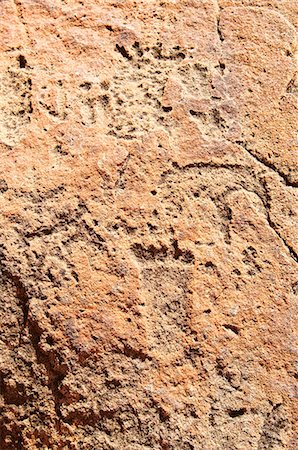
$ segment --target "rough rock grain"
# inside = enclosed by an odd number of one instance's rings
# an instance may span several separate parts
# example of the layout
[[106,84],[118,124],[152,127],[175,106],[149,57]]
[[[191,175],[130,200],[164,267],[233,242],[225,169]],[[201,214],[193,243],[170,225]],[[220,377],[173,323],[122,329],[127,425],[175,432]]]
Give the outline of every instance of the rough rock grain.
[[297,2],[293,0],[130,0],[0,0],[0,184],[1,232],[0,244],[1,322],[0,356],[1,394],[0,449],[227,450],[297,449],[298,389],[297,334],[298,254],[297,68]]

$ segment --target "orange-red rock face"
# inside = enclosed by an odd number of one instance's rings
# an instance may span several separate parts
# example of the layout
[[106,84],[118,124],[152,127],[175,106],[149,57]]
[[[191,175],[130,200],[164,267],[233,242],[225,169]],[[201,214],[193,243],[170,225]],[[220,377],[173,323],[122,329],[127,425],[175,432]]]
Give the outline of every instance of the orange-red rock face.
[[0,0],[0,184],[1,232],[0,244],[1,320],[1,401],[0,450],[25,449],[206,450],[297,449],[297,303],[298,287],[297,256],[298,166],[296,132],[297,118],[297,45],[295,25],[298,10],[296,0],[180,0],[150,1]]

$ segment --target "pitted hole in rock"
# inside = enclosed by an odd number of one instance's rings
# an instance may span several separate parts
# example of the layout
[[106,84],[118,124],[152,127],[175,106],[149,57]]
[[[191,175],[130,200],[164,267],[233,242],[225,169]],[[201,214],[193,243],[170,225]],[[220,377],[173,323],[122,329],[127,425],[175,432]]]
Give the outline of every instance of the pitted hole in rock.
[[101,82],[100,85],[103,90],[109,90],[110,86],[110,82],[107,80],[105,80]]
[[[1,75],[0,92],[0,97],[5,99],[5,108],[1,108],[0,117],[1,140],[5,145],[12,146],[20,142],[20,141],[26,132],[26,126],[31,120],[31,113],[33,112],[32,103],[32,81],[28,76],[28,72],[25,70],[20,70],[10,69]],[[21,58],[21,60],[17,59],[17,60],[21,68],[25,69],[24,65],[25,61]]]
[[27,66],[27,61],[24,55],[19,55],[18,59],[19,65],[19,66],[21,69],[25,69]]
[[190,115],[198,119],[201,119],[204,123],[206,120],[206,114],[198,111],[193,110],[189,110]]
[[71,274],[73,278],[74,278],[76,282],[79,282],[79,278],[77,273],[74,271],[72,271]]
[[179,248],[178,241],[176,240],[174,240],[172,244],[173,246],[174,252],[173,256],[175,260],[180,260],[184,263],[189,264],[193,264],[195,260],[195,258],[193,254],[190,250],[182,250]]
[[148,229],[151,231],[157,230],[157,226],[154,225],[149,222],[147,224]]
[[61,144],[58,144],[53,150],[54,152],[59,154],[60,155],[64,156],[68,155],[68,152],[67,151],[63,149]]
[[185,59],[186,55],[183,53],[182,52],[178,53],[174,58],[173,56],[173,59],[177,59],[179,61],[180,59],[180,61],[184,59]]
[[225,71],[226,66],[222,61],[221,63],[220,61],[219,66],[222,72],[223,75],[224,73],[224,69]]
[[225,129],[226,127],[226,122],[222,116],[221,115],[219,110],[215,108],[213,109],[212,110],[212,115],[214,122],[217,126],[217,127],[221,129]]
[[51,337],[53,336],[47,336],[46,338],[46,342],[49,346],[53,346],[55,343],[53,338]]
[[142,57],[144,53],[140,46],[140,43],[139,42],[135,42],[133,45],[133,47],[136,51],[138,56]]
[[229,409],[228,411],[228,415],[232,418],[236,418],[241,416],[245,414],[247,410],[245,409],[247,408],[242,408],[235,410]]
[[194,68],[206,76],[207,76],[208,70],[209,69],[205,66],[199,63],[195,63],[194,66]]
[[224,324],[223,327],[228,330],[232,331],[234,334],[238,335],[240,330],[239,329],[237,326],[230,324]]
[[91,89],[92,85],[93,84],[89,82],[85,82],[81,84],[80,83],[80,88],[81,88],[88,91]]
[[110,103],[110,99],[108,95],[104,94],[106,95],[102,95],[100,98],[100,100],[104,108],[108,107],[109,103]]
[[288,93],[293,93],[295,94],[297,92],[298,88],[296,79],[295,77],[291,79],[287,86],[286,91]]
[[168,249],[167,247],[163,245],[159,248],[158,248],[151,244],[150,246],[146,248],[141,245],[141,244],[137,243],[132,246],[132,250],[136,257],[140,259],[147,260],[152,260],[156,259],[161,260],[166,258],[168,254]]
[[216,265],[212,262],[211,261],[207,261],[205,264],[205,268],[210,271],[215,271],[216,267]]
[[0,179],[0,193],[3,193],[7,191],[8,190],[8,186],[6,181],[4,179]]
[[127,60],[132,60],[132,57],[125,48],[124,46],[120,46],[119,44],[116,44],[116,49],[123,57],[124,58],[129,59]]
[[298,281],[292,285],[292,288],[294,295],[298,295]]
[[289,419],[286,414],[284,409],[282,403],[274,404],[269,400],[269,403],[272,407],[272,411],[268,413],[263,425],[261,434],[260,439],[260,444],[259,448],[271,448],[289,448],[286,436],[290,430]]

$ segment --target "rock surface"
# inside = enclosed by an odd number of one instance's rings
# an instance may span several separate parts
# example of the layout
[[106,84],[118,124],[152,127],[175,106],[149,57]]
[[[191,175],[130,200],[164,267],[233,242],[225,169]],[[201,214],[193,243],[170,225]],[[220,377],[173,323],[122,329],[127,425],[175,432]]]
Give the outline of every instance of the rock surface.
[[0,194],[1,222],[0,255],[1,311],[0,369],[1,373],[1,450],[24,449],[206,450],[297,449],[298,387],[297,339],[298,167],[296,131],[297,119],[297,44],[295,28],[298,10],[296,0],[138,0],[0,0]]

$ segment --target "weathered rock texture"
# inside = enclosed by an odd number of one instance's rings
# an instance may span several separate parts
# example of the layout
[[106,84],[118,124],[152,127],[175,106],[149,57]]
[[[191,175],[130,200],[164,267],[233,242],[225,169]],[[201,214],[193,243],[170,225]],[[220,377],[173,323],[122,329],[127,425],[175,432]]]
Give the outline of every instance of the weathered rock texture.
[[1,83],[0,87],[1,323],[1,449],[159,449],[196,450],[297,449],[297,304],[298,284],[297,261],[298,163],[296,141],[297,105],[295,21],[298,13],[296,0],[137,0],[0,0]]

